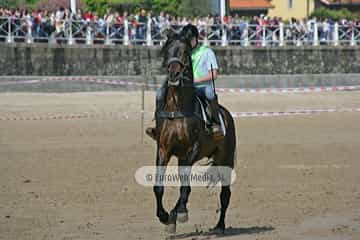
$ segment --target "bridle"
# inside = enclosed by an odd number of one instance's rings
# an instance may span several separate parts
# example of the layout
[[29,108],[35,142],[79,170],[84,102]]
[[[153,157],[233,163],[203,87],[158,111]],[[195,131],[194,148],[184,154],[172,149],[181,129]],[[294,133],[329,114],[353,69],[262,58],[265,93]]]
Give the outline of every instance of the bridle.
[[[192,76],[188,76],[187,71],[187,70],[192,71],[191,58],[191,56],[189,56],[189,61],[187,62],[182,61],[179,57],[172,57],[167,60],[166,65],[167,63],[167,68],[170,69],[170,65],[176,63],[177,63],[181,66],[180,70],[172,79],[168,79],[167,82],[167,87],[176,87],[174,88],[190,86],[190,84],[186,84],[190,82],[192,87]],[[156,115],[158,118],[163,119],[168,119],[170,120],[179,118],[190,117],[194,117],[194,113],[192,112],[176,111],[159,111]],[[178,108],[179,108],[178,103],[174,95],[172,95],[173,104]]]
[[[170,81],[168,81],[168,86],[184,86],[184,82],[190,82],[191,80],[189,77],[184,74],[186,70],[187,65],[179,58],[177,57],[171,57],[167,62],[168,69],[170,65],[174,63],[177,63],[181,65],[181,69],[179,73],[176,76],[174,80]],[[189,66],[189,63],[188,64]]]

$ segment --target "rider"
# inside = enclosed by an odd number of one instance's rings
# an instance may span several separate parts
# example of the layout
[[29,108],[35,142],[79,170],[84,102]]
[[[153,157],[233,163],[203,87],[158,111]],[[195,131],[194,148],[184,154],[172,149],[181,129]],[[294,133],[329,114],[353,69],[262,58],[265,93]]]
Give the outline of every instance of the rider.
[[[199,33],[197,27],[191,24],[187,24],[182,30],[181,34],[188,36],[191,44],[192,50],[192,57],[191,55],[193,72],[194,82],[195,91],[197,95],[208,100],[210,104],[212,115],[214,122],[212,126],[212,132],[218,134],[223,134],[220,126],[219,110],[219,106],[217,100],[217,96],[215,95],[214,86],[212,82],[212,78],[216,79],[217,75],[218,66],[216,58],[213,50],[205,46],[199,45]],[[165,92],[162,88],[158,90],[156,97],[156,110],[164,103],[165,97]]]
[[216,79],[217,75],[218,66],[215,54],[213,50],[205,46],[199,44],[199,33],[197,27],[191,24],[189,24],[184,27],[182,31],[184,34],[188,33],[191,37],[190,41],[192,49],[192,57],[191,55],[192,62],[194,81],[195,90],[197,95],[208,100],[210,104],[212,115],[214,122],[213,127],[213,132],[221,132],[219,114],[220,113],[217,98],[215,94],[213,82],[211,81]]

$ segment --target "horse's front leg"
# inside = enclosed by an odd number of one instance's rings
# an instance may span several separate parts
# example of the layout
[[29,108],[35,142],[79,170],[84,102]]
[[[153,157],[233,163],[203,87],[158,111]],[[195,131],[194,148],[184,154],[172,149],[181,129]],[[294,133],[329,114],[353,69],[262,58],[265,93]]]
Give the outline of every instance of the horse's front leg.
[[176,221],[182,222],[186,222],[188,219],[188,211],[186,207],[191,190],[190,181],[191,167],[198,153],[198,143],[195,143],[191,151],[187,157],[179,160],[178,173],[180,180],[181,184],[180,189],[180,195],[175,207],[171,210],[169,220],[169,226],[171,230],[176,231]]
[[182,222],[180,223],[187,222],[188,218],[188,211],[186,206],[187,206],[188,199],[191,191],[190,180],[191,169],[191,165],[179,165],[178,169],[178,173],[180,177],[181,184],[180,189],[180,195],[176,205],[173,211],[176,210],[177,216],[177,221]]
[[166,152],[159,148],[157,152],[156,169],[155,184],[153,188],[154,193],[156,198],[156,214],[162,224],[168,224],[169,220],[169,215],[166,211],[163,206],[162,199],[163,199],[164,187],[163,181],[164,181],[163,177],[165,176],[166,170],[167,165],[169,161],[169,158]]
[[[167,231],[170,233],[175,233],[176,231],[176,223],[177,221],[182,222],[186,222],[188,219],[188,212],[186,207],[188,200],[189,195],[191,191],[190,182],[191,165],[179,165],[178,168],[178,175],[180,179],[181,184],[180,189],[180,195],[175,206],[170,212],[169,218],[169,222],[167,227]],[[179,159],[179,163],[183,162],[181,161],[183,160]]]

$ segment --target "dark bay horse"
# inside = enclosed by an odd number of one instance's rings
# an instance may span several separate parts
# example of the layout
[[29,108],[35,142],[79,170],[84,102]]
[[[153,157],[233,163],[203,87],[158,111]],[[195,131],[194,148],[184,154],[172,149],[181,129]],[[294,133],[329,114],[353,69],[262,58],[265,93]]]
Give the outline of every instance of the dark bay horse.
[[[179,172],[190,168],[196,162],[206,157],[213,160],[213,166],[224,166],[233,169],[235,164],[236,140],[235,128],[233,119],[230,113],[223,106],[220,110],[223,118],[226,131],[225,136],[221,139],[216,139],[206,131],[203,120],[196,116],[195,111],[195,92],[193,84],[193,75],[191,57],[191,49],[190,40],[186,33],[176,33],[172,31],[167,31],[167,41],[161,50],[164,57],[164,62],[167,68],[167,79],[165,83],[166,93],[165,107],[155,113],[156,124],[156,128],[147,130],[147,134],[157,141],[156,163],[157,169],[157,175],[164,174],[171,157],[174,156],[178,158]],[[191,189],[191,187],[181,180],[180,193],[179,198],[174,208],[169,213],[164,209],[162,201],[164,190],[163,184],[158,183],[152,188],[156,197],[156,214],[162,224],[166,225],[169,232],[176,232],[176,222],[185,222],[188,218],[188,211],[186,206]],[[225,216],[229,203],[231,194],[230,185],[221,184],[221,191],[220,195],[221,209],[219,219],[216,226],[212,230],[222,233],[225,231]],[[210,199],[204,199],[205,202]]]

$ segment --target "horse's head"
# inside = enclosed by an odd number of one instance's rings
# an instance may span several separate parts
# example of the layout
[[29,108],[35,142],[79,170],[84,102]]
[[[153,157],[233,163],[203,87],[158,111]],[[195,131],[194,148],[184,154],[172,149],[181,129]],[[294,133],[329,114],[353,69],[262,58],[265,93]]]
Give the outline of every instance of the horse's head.
[[189,40],[184,36],[170,29],[166,30],[167,40],[161,51],[161,52],[164,57],[164,63],[167,69],[168,81],[168,86],[183,86],[188,84],[186,83],[192,83],[193,79],[191,61],[191,46]]

